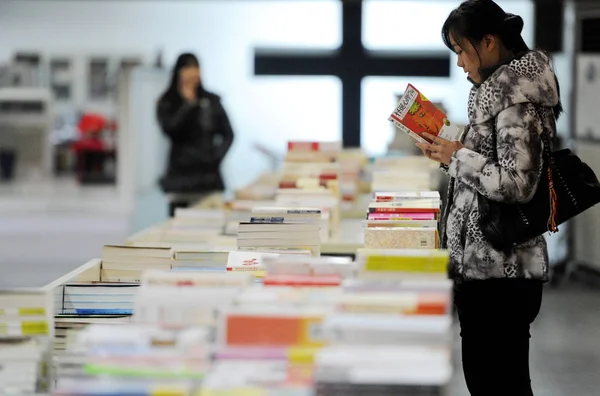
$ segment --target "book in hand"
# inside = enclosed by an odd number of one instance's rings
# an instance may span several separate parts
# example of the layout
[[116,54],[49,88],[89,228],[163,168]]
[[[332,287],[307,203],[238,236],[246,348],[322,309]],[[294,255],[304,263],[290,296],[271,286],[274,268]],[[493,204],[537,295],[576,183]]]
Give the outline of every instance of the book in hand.
[[397,106],[388,119],[399,129],[406,133],[418,142],[425,143],[432,143],[431,140],[423,136],[423,133],[428,133],[452,141],[459,140],[462,129],[450,121],[444,113],[440,110],[419,91],[409,83]]

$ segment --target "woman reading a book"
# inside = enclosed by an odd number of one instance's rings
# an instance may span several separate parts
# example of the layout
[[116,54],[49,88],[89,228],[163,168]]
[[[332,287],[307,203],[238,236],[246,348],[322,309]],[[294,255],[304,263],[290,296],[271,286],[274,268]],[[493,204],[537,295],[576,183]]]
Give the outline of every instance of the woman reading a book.
[[444,43],[458,56],[458,67],[462,68],[473,85],[468,102],[469,125],[460,141],[450,141],[429,135],[434,144],[417,144],[427,157],[441,163],[442,169],[451,176],[446,207],[442,219],[442,246],[450,250],[449,274],[455,283],[454,297],[461,327],[463,365],[466,382],[472,396],[515,396],[532,395],[529,366],[530,326],[538,314],[541,305],[543,283],[547,281],[548,261],[547,247],[543,235],[505,251],[495,250],[486,240],[479,225],[478,194],[490,200],[512,204],[525,203],[532,198],[543,172],[543,151],[542,134],[555,135],[556,122],[562,110],[558,83],[547,54],[528,48],[521,36],[524,21],[518,16],[506,13],[492,0],[468,0],[451,12],[442,29]]
[[233,132],[226,113],[221,103],[219,96],[206,90],[201,82],[199,61],[193,54],[185,53],[178,57],[169,87],[159,100],[157,108],[157,117],[163,131],[171,141],[171,146],[166,175],[161,178],[160,183],[163,190],[170,195],[170,215],[173,216],[175,208],[188,206],[191,201],[198,200],[205,194],[224,190],[224,184],[220,172],[220,166],[233,141]]

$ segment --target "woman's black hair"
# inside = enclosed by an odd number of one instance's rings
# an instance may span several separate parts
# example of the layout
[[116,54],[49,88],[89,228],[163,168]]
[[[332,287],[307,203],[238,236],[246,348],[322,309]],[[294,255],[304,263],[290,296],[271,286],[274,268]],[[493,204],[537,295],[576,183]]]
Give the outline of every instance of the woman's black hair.
[[[498,37],[504,46],[513,56],[530,50],[521,35],[524,24],[523,20],[520,16],[507,13],[497,4],[492,0],[466,0],[450,13],[442,28],[442,38],[444,43],[451,51],[455,52],[450,36],[460,45],[466,40],[470,42],[477,52],[477,47],[486,35],[493,35]],[[563,109],[560,97],[560,88],[556,74],[555,79],[559,99],[558,103],[553,109],[556,120],[562,114]],[[550,55],[546,54],[550,60]]]
[[200,65],[198,58],[194,54],[190,53],[183,53],[178,57],[174,68],[172,72],[170,83],[167,89],[160,98],[160,101],[166,100],[173,101],[180,101],[184,99],[182,99],[178,89],[179,77],[179,73],[182,68],[187,67],[199,67]]

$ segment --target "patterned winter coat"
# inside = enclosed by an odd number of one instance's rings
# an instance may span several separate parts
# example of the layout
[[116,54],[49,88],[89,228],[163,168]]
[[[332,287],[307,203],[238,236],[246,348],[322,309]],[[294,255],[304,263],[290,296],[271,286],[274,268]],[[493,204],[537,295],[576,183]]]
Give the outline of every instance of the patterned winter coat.
[[523,203],[531,199],[542,176],[542,162],[543,145],[540,134],[544,133],[555,134],[556,128],[552,107],[558,103],[558,90],[548,57],[539,51],[530,51],[489,71],[483,83],[471,89],[468,105],[468,116],[470,124],[463,138],[464,147],[454,153],[451,163],[445,170],[451,177],[448,194],[448,201],[442,219],[442,245],[450,250],[449,276],[457,283],[468,280],[496,278],[525,278],[547,280],[548,257],[545,239],[541,236],[515,247],[508,253],[495,250],[485,241],[478,224],[477,193],[481,194],[491,200],[512,203]]

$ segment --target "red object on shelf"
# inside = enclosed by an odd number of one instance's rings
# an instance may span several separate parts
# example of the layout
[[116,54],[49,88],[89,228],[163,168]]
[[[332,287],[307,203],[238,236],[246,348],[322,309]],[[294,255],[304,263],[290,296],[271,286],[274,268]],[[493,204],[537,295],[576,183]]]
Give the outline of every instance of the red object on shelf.
[[263,285],[268,286],[312,286],[316,287],[339,286],[342,280],[339,275],[287,275],[273,274],[271,275],[266,275],[263,279]]
[[76,156],[76,174],[79,181],[82,182],[93,177],[104,176],[105,163],[107,159],[114,159],[116,151],[110,141],[105,141],[106,136],[103,134],[107,131],[114,133],[116,130],[116,122],[107,120],[104,116],[94,113],[85,113],[80,119],[78,125],[79,138],[70,145]]
[[73,150],[77,153],[84,151],[97,151],[101,152],[104,151],[104,143],[101,138],[102,131],[106,128],[107,124],[106,118],[98,114],[90,113],[86,113],[81,118],[78,124],[78,127],[80,138],[72,144]]

